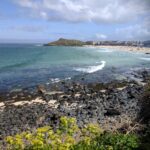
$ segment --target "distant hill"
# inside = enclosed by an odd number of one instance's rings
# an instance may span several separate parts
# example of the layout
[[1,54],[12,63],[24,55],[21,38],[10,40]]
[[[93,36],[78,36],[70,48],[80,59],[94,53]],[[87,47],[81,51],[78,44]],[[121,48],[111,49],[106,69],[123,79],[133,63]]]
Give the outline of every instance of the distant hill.
[[47,46],[81,46],[85,45],[85,42],[83,42],[79,40],[75,40],[71,39],[73,40],[69,39],[60,38],[59,40],[52,42],[51,42],[47,44],[44,45]]

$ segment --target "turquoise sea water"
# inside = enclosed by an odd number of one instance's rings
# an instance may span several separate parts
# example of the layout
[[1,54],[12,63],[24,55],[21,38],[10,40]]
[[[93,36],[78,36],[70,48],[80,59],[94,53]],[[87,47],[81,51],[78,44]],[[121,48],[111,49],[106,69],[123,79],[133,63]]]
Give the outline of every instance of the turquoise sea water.
[[34,86],[40,83],[57,81],[60,79],[68,79],[85,74],[89,78],[93,79],[93,75],[95,75],[96,79],[100,81],[110,79],[114,75],[126,73],[127,71],[139,68],[150,68],[150,56],[142,53],[128,52],[105,49],[94,48],[76,47],[45,47],[41,45],[29,44],[1,44],[0,47],[0,90],[10,90],[17,87],[29,87]]

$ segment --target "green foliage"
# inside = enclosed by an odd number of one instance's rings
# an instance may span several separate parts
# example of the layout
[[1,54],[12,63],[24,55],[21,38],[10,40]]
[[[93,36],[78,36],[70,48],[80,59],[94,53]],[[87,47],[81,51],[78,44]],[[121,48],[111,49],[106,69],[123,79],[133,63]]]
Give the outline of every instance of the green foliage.
[[77,40],[72,40],[60,38],[59,40],[46,44],[45,46],[81,46],[85,45],[85,42],[84,42]]
[[84,142],[86,141],[81,141],[81,142],[74,146],[73,150],[132,150],[136,148],[138,148],[138,138],[134,135],[128,135],[116,133],[112,134],[113,133],[105,133],[103,134],[102,134],[93,139],[88,143]]
[[42,127],[37,129],[36,131],[30,132],[24,132],[20,134],[18,134],[14,136],[9,136],[6,138],[7,148],[9,150],[131,150],[138,147],[138,140],[136,136],[132,135],[128,135],[116,133],[117,134],[111,133],[104,133],[102,129],[100,128],[98,124],[89,124],[84,127],[85,128],[79,129],[79,128],[76,123],[76,119],[72,118],[62,117],[60,119],[60,123],[59,128],[55,131],[49,126]]

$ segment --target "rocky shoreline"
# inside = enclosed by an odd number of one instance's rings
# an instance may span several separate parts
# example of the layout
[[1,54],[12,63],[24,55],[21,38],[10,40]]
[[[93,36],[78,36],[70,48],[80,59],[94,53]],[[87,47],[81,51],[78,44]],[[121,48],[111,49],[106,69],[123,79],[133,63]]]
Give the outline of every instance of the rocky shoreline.
[[[59,123],[59,118],[62,116],[68,116],[76,118],[79,126],[83,126],[88,123],[99,123],[101,127],[107,130],[124,130],[128,127],[122,127],[125,125],[129,127],[133,126],[137,122],[139,121],[138,115],[141,109],[141,97],[143,93],[144,89],[144,84],[146,84],[149,79],[150,75],[150,70],[143,70],[138,73],[140,78],[142,79],[142,83],[134,81],[129,81],[125,80],[121,81],[114,81],[110,83],[102,84],[104,83],[95,83],[83,84],[75,82],[60,81],[60,82],[55,84],[51,89],[43,85],[37,86],[37,92],[31,92],[30,94],[25,90],[21,92],[13,92],[6,96],[10,98],[4,101],[1,95],[0,110],[0,141],[3,141],[5,137],[9,135],[13,135],[20,132],[28,130],[34,130],[38,127],[46,125],[50,125],[56,128]],[[15,100],[10,100],[12,98]]]

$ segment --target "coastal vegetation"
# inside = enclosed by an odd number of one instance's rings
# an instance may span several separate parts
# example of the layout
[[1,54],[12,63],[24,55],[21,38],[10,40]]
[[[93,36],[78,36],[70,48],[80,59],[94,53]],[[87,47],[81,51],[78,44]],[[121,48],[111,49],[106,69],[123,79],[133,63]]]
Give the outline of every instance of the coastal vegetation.
[[60,120],[60,124],[58,128],[59,129],[53,129],[49,126],[47,126],[39,128],[32,132],[24,132],[20,134],[18,134],[14,136],[9,136],[6,138],[7,148],[9,150],[24,150],[22,149],[29,150],[81,150],[131,150],[137,148],[139,144],[138,138],[136,135],[130,134],[123,134],[116,132],[113,133],[109,132],[105,132],[100,128],[98,124],[89,124],[82,128],[79,128],[76,122],[76,119],[74,118],[61,117]]

